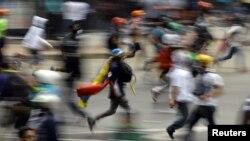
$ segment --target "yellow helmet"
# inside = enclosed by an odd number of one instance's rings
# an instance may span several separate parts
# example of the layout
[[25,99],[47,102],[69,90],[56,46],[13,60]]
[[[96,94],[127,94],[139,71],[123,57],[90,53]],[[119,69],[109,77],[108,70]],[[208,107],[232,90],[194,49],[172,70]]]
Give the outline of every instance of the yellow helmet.
[[214,58],[211,56],[204,54],[201,54],[197,55],[197,60],[203,64],[207,66],[211,65],[214,61]]

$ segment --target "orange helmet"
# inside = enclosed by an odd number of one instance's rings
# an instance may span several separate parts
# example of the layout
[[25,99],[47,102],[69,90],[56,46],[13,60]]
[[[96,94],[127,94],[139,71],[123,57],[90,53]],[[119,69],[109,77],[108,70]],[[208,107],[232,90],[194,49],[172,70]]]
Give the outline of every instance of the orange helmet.
[[131,16],[136,17],[141,16],[145,14],[145,11],[143,10],[134,10],[131,12]]
[[210,9],[214,7],[212,3],[207,2],[200,0],[198,3],[198,4],[201,8]]
[[7,9],[0,9],[0,15],[5,15],[9,14],[9,10]]
[[111,20],[114,25],[123,25],[127,23],[127,20],[125,18],[117,17],[113,17],[115,18],[111,18],[113,19]]

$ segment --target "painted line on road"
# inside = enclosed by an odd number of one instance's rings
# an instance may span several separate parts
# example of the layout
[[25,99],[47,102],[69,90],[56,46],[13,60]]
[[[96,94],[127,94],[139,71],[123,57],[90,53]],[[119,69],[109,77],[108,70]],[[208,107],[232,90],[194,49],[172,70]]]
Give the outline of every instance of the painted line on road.
[[[170,139],[170,138],[166,132],[166,130],[164,130],[164,132],[153,134],[151,134],[145,137],[147,139],[158,141],[160,141]],[[207,131],[207,127],[205,126],[201,126],[197,127],[194,127],[194,132],[198,132],[196,133]],[[182,129],[178,131],[173,135],[175,136],[179,136],[184,135],[188,132],[184,129]]]
[[[64,138],[60,138],[57,140],[64,141],[103,141],[103,140],[89,139],[76,139]],[[0,138],[11,139],[17,139],[17,137],[9,136],[3,136]]]
[[[104,134],[113,133],[117,130],[108,129],[108,132],[107,130],[99,131],[95,131],[92,133],[89,131],[71,132],[61,134],[63,135],[77,135],[92,134]],[[135,131],[142,132],[164,132],[167,130],[164,128],[154,128],[152,129],[138,129]],[[202,132],[207,130],[207,127],[205,126],[201,126],[197,127],[194,127],[194,131],[198,132]],[[5,133],[4,136],[6,135],[7,136],[16,136],[16,134],[12,133]],[[186,131],[183,131],[182,129],[175,134],[181,134]],[[157,133],[160,134],[164,134],[162,133]]]

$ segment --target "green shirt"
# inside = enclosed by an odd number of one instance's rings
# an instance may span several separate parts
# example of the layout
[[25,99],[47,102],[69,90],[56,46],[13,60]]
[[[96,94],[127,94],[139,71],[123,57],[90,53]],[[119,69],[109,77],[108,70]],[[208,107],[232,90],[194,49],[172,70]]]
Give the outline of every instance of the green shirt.
[[3,37],[5,35],[6,31],[8,28],[8,20],[6,19],[0,19],[0,37]]

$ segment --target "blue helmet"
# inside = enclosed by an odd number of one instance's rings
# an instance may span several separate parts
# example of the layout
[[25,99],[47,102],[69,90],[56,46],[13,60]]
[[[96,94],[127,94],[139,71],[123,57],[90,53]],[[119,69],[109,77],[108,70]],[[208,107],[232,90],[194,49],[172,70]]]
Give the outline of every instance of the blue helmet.
[[124,53],[125,52],[121,49],[119,48],[115,48],[117,49],[113,49],[111,52],[111,55],[116,56],[118,56]]

